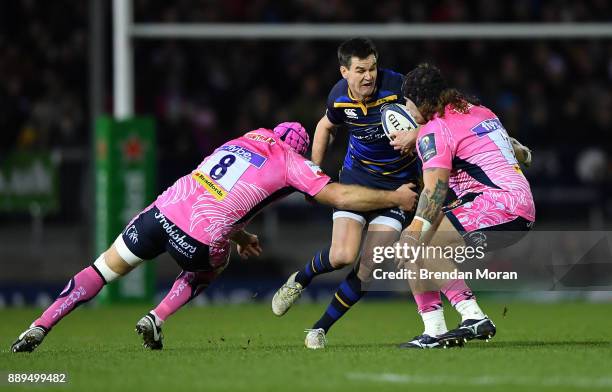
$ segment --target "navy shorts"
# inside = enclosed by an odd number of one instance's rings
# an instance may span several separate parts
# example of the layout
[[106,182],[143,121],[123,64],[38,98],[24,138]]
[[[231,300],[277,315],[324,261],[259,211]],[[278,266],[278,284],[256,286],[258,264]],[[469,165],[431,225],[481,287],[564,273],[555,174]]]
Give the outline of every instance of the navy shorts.
[[157,207],[153,206],[149,209],[143,211],[126,227],[122,234],[122,238],[129,250],[136,256],[144,260],[150,260],[167,251],[183,270],[195,272],[213,271],[209,258],[209,246],[194,239],[188,235],[167,218]]
[[[363,223],[378,224],[383,224],[393,227],[398,231],[403,230],[412,220],[414,216],[414,211],[404,211],[397,207],[364,212],[334,209],[334,218],[343,217],[348,217],[359,221]],[[405,184],[410,183],[419,184],[418,179],[402,181],[403,182],[385,180],[358,169],[351,169],[344,167],[340,170],[339,179],[339,183],[359,185],[371,188],[385,190],[394,190]]]

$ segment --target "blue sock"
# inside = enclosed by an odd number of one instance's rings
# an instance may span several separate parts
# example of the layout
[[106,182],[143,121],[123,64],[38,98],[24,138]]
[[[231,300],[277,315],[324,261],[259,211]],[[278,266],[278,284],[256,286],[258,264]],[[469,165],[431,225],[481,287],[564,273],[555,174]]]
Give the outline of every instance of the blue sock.
[[321,274],[330,272],[336,270],[331,264],[329,258],[329,247],[316,253],[314,257],[299,271],[295,278],[295,281],[301,284],[303,288],[309,285],[314,277]]
[[355,270],[352,270],[340,285],[327,309],[321,318],[313,327],[313,329],[323,328],[327,334],[327,332],[335,322],[341,318],[351,307],[361,299],[366,292],[362,288],[362,283]]

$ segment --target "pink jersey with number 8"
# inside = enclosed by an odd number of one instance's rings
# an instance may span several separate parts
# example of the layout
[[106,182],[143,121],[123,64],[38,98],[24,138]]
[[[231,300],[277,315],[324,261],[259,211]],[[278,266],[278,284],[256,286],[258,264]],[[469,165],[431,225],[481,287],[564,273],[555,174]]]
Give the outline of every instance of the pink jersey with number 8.
[[331,179],[320,170],[320,168],[297,153],[270,130],[260,128],[228,142],[218,148],[209,156],[190,174],[180,178],[157,198],[155,204],[164,215],[180,228],[194,238],[212,248],[223,249],[227,247],[229,236],[234,232],[243,228],[254,215],[271,202],[288,195],[296,190],[312,196],[316,195]]

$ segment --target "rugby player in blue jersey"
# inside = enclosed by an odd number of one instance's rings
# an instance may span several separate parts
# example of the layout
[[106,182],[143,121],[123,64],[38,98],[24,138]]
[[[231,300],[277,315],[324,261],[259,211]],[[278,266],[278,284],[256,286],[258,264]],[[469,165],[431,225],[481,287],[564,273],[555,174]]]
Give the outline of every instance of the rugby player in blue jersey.
[[[338,49],[338,57],[342,78],[332,89],[328,97],[326,112],[317,125],[314,136],[312,155],[312,161],[320,166],[338,128],[346,128],[349,138],[349,145],[339,177],[339,182],[345,184],[357,184],[379,189],[391,190],[411,182],[415,187],[421,177],[420,162],[415,154],[407,153],[403,154],[391,147],[381,125],[381,107],[387,103],[406,103],[401,91],[404,75],[378,67],[378,53],[372,41],[365,38],[355,38],[343,42]],[[359,255],[362,243],[362,233],[366,225],[365,249],[393,244],[398,239],[401,231],[412,219],[412,213],[393,208],[366,213],[344,210],[335,210],[333,214],[333,231],[331,245],[316,252],[314,256],[302,269],[292,274],[284,285],[276,293],[272,302],[273,312],[279,316],[283,315],[299,297],[315,276],[333,271],[355,262]],[[370,258],[367,254],[362,256],[359,267],[351,270],[336,292],[329,306],[321,318],[307,333],[305,343],[308,348],[324,348],[326,340],[325,335],[332,325],[365,294],[363,285],[371,274]]]

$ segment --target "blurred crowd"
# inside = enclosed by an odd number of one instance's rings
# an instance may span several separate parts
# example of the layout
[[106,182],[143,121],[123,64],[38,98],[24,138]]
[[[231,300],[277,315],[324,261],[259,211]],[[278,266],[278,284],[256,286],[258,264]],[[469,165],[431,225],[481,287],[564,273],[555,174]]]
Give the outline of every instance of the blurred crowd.
[[[529,176],[534,186],[609,182],[611,148],[608,134],[612,129],[612,39],[562,40],[529,41],[465,40],[440,41],[426,40],[377,40],[381,66],[405,73],[423,60],[438,64],[451,82],[460,89],[477,96],[498,114],[510,133],[534,149],[536,158]],[[340,77],[336,55],[337,41],[282,40],[260,41],[255,39],[242,41],[150,40],[135,42],[135,96],[137,113],[156,116],[160,149],[160,188],[190,168],[222,141],[250,129],[290,119],[302,121],[311,133],[323,113],[327,93]],[[2,3],[0,15],[0,128],[0,155],[15,149],[89,148],[90,130],[88,84],[88,2],[18,0]],[[611,21],[612,5],[606,0],[581,2],[532,0],[502,1],[387,1],[374,3],[365,1],[313,0],[273,2],[260,0],[190,1],[134,0],[134,15],[137,22],[557,22]],[[106,112],[111,112],[111,56],[108,47]],[[107,2],[107,20],[111,16]]]
[[88,2],[49,2],[29,0],[3,2],[0,6],[0,110],[0,158],[6,152],[16,148],[46,148],[58,146],[75,146],[84,145],[88,137],[88,39]]
[[405,1],[401,0],[387,0],[375,2],[363,0],[304,0],[282,1],[254,0],[216,0],[203,2],[196,0],[178,0],[170,2],[159,0],[135,0],[134,14],[138,22],[260,22],[278,23],[298,22],[319,23],[400,22],[426,23],[507,22],[554,22],[611,21],[612,11],[608,0],[588,0],[582,1],[560,0],[479,0],[475,1],[449,0],[434,1],[420,0]]

